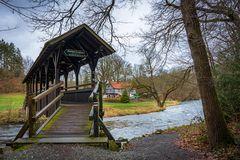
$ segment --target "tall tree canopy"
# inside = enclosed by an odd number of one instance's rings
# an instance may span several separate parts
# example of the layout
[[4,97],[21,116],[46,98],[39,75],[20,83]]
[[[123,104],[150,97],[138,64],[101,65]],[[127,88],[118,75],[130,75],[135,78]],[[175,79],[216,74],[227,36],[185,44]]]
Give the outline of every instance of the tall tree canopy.
[[23,75],[23,58],[22,58],[20,50],[18,48],[17,49],[13,43],[8,43],[6,42],[2,39],[0,42],[0,72],[1,76],[8,76],[12,75],[16,77],[19,77],[22,73]]

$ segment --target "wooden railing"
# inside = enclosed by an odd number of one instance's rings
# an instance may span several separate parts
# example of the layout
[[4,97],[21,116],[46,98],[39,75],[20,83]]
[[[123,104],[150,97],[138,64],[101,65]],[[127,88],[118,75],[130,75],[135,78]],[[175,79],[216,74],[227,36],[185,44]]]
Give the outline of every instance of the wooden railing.
[[99,131],[102,130],[104,130],[103,131],[109,139],[110,140],[114,140],[114,138],[108,130],[103,122],[103,118],[104,114],[103,107],[102,83],[100,82],[98,82],[95,86],[95,87],[90,96],[89,97],[89,101],[94,103],[93,104],[91,110],[89,114],[89,120],[92,121],[92,125],[90,131],[90,136],[98,137],[99,135]]
[[[28,120],[26,121],[14,140],[14,141],[18,139],[18,138],[22,138],[28,128],[29,130],[29,138],[30,138],[36,135],[37,128],[36,123],[39,118],[46,113],[51,109],[52,110],[52,114],[57,112],[55,112],[59,106],[61,98],[63,97],[63,93],[60,93],[60,89],[59,89],[63,83],[64,82],[61,82],[57,84],[49,88],[49,89],[34,97],[33,95],[29,96],[28,101]],[[37,106],[37,103],[51,94],[54,94],[54,98],[43,107],[40,107],[40,110]],[[42,126],[38,128],[42,128],[44,126]],[[45,125],[45,124],[46,123],[42,124]]]
[[83,84],[74,86],[70,86],[66,88],[63,88],[63,90],[68,91],[66,90],[73,89],[78,89],[82,87],[91,86],[94,84],[92,83],[86,83],[88,84]]

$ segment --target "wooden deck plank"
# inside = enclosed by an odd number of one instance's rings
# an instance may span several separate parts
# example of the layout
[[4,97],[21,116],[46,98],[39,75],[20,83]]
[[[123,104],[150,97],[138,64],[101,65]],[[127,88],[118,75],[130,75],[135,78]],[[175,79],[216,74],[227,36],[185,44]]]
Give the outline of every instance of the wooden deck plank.
[[63,137],[61,138],[42,138],[34,140],[32,139],[19,139],[13,143],[16,144],[30,144],[34,143],[43,144],[67,144],[71,143],[84,144],[95,144],[104,143],[108,143],[108,141],[107,137]]
[[60,113],[62,109],[63,111],[58,117],[54,118],[53,118],[52,122],[50,121],[51,126],[45,125],[49,127],[43,129],[40,133],[43,137],[63,137],[65,134],[66,136],[73,135],[79,135],[77,136],[85,135],[89,135],[90,126],[89,123],[88,116],[91,109],[91,107],[90,103],[86,103],[88,104],[80,104],[66,105],[62,105]]

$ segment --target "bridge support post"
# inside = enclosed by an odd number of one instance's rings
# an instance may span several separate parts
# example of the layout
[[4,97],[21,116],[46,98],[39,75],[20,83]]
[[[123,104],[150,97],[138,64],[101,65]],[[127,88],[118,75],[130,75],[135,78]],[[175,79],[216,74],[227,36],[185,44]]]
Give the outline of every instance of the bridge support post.
[[97,65],[98,59],[93,59],[91,60],[90,60],[89,64],[91,71],[91,80],[92,86],[94,89],[96,81],[95,77],[96,79],[95,74],[95,69]]
[[29,138],[33,137],[34,135],[35,137],[36,131],[36,124],[35,124],[36,122],[34,118],[32,117],[35,116],[36,112],[36,104],[34,100],[33,101],[33,96],[30,96],[28,101],[29,105],[28,122],[29,120]]
[[94,117],[93,121],[94,119],[94,136],[97,137],[99,136],[99,131],[98,116],[99,116],[98,105],[94,105],[93,108],[94,106],[93,110],[94,108],[93,112],[94,110],[93,116],[94,114],[93,118]]
[[[49,65],[49,58],[45,63],[44,69],[45,73],[45,92],[49,87],[49,71],[48,73],[49,69],[48,67]],[[48,103],[48,94],[44,99],[44,105],[47,105]],[[49,112],[48,113],[47,111],[46,116],[49,116]]]
[[78,65],[74,70],[76,81],[76,90],[80,89],[79,88],[78,86],[79,84],[79,76],[80,66]]
[[99,85],[99,115],[102,120],[104,115],[103,110],[103,98],[102,100],[103,96],[102,94],[103,94],[102,86],[102,82],[100,82]]
[[36,75],[33,75],[32,80],[32,92],[34,95],[35,90],[34,86],[35,82],[34,84],[35,76]]
[[[39,94],[41,94],[43,89],[42,86],[43,79],[41,78],[43,78],[42,75],[42,67],[39,71]],[[42,105],[42,101],[41,99],[39,103],[40,105],[40,111],[42,109],[43,103]]]
[[[60,60],[59,62],[60,58],[61,47],[60,47],[57,52],[53,54],[54,71],[55,82],[54,85],[58,84],[60,81],[60,72],[59,74],[60,70],[59,68]],[[57,97],[59,95],[60,91],[61,90],[57,89],[54,94],[54,97]],[[59,107],[60,103],[61,102],[57,102],[55,105],[55,109],[57,109]]]
[[67,91],[68,83],[68,72],[66,70],[64,73],[64,78],[65,84],[64,82],[65,90],[66,91]]

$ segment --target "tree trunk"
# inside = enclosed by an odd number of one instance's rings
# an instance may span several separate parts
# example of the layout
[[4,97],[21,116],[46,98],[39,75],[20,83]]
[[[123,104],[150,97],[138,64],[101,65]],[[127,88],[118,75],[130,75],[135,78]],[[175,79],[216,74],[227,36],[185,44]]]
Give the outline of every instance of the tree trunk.
[[157,93],[153,92],[155,93],[151,93],[153,94],[153,97],[157,103],[157,106],[161,108],[163,107],[162,104],[161,100]]
[[198,18],[196,11],[195,4],[195,0],[181,0],[181,10],[184,24],[187,35],[189,45],[194,64],[195,72],[196,72],[197,80],[200,91],[203,107],[209,142],[211,147],[218,147],[218,146],[234,142],[227,128],[226,124],[224,120],[223,115],[219,106],[215,88],[210,67],[207,54],[206,48],[203,39]]
[[165,104],[160,101],[156,100],[157,102],[157,106],[161,108],[163,108],[164,105]]

